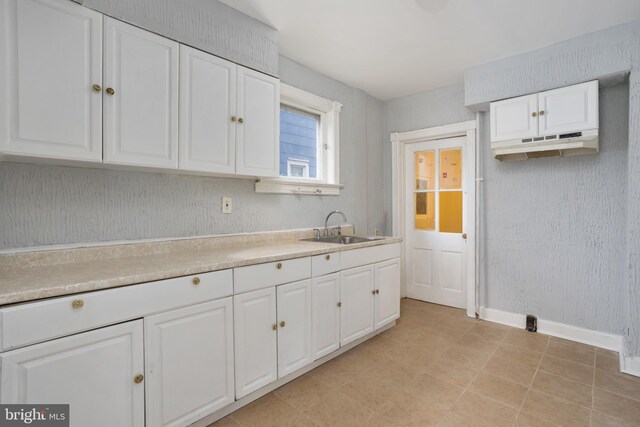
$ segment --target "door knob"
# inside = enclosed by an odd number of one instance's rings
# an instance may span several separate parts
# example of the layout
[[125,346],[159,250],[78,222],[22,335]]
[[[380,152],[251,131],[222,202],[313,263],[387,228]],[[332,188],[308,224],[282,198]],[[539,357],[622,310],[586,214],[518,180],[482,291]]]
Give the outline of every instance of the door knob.
[[463,239],[466,240],[467,240],[467,233],[463,233],[462,236]]

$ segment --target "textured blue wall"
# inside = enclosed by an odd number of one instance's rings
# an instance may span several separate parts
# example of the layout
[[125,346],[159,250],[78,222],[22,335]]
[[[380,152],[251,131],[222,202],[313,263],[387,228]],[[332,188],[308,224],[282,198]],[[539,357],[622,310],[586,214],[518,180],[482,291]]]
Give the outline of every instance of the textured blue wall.
[[287,165],[287,161],[289,158],[297,160],[307,160],[309,163],[309,177],[313,178],[317,177],[317,147],[317,120],[312,117],[299,114],[289,111],[281,110],[280,115],[280,176],[287,176],[288,172]]

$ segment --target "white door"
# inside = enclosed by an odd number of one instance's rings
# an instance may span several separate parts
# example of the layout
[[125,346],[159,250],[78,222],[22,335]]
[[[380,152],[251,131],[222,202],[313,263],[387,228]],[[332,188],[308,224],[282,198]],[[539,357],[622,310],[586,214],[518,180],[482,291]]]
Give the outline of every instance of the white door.
[[542,136],[554,134],[563,134],[585,129],[597,129],[599,124],[598,95],[598,80],[594,81],[539,93],[539,134]]
[[340,288],[341,308],[340,313],[341,345],[344,345],[366,335],[374,330],[374,271],[373,265],[364,266],[342,271],[340,274]]
[[312,310],[313,326],[313,360],[316,360],[331,353],[340,348],[340,306],[342,305],[340,301],[340,273],[335,273],[312,279],[312,298],[313,306]]
[[465,136],[424,142],[407,145],[405,155],[405,223],[406,248],[405,267],[406,293],[408,297],[445,305],[462,308],[466,306],[466,238],[468,201],[468,178],[465,169],[473,166]]
[[491,142],[537,137],[538,133],[538,95],[534,94],[491,103],[490,106],[490,118]]
[[278,378],[283,377],[312,362],[312,302],[311,279],[277,286],[278,347]]
[[235,371],[236,398],[240,398],[278,379],[277,370],[277,340],[276,291],[274,287],[273,287],[234,296],[234,327]]
[[67,0],[0,0],[0,151],[7,153],[40,156],[63,159],[88,160],[100,161],[102,157],[102,14]]
[[225,173],[235,173],[236,103],[236,65],[230,62],[181,44],[180,49],[180,102],[179,111],[180,117],[179,168],[185,170]]
[[36,404],[70,404],[70,427],[93,426],[97,427],[130,426],[145,426],[144,406],[143,325],[141,319],[38,344],[0,354],[0,361],[2,365],[1,404],[31,403]]
[[401,296],[400,285],[400,259],[396,258],[390,260],[375,264],[374,268],[375,288],[376,293],[375,304],[375,330],[400,317],[400,300]]
[[279,175],[279,113],[280,91],[279,80],[261,73],[239,66],[237,70],[238,85],[237,100],[238,123],[236,141],[236,173],[246,175],[274,177]]
[[234,401],[233,330],[233,299],[230,297],[170,311],[144,318],[145,340],[146,401],[147,424],[154,426],[186,426]]
[[104,162],[109,163],[155,167],[178,168],[178,43],[141,29],[110,18],[104,17],[105,30],[104,119]]

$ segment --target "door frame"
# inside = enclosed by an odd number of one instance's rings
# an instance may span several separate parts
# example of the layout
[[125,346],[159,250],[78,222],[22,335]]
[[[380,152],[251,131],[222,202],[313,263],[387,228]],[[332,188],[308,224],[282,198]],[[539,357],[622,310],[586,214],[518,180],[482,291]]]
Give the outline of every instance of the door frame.
[[[477,309],[477,282],[476,275],[477,261],[476,256],[478,252],[476,247],[477,209],[476,197],[478,182],[477,177],[477,134],[478,124],[477,120],[473,120],[459,123],[404,132],[391,133],[390,138],[392,146],[392,235],[403,238],[402,249],[402,256],[405,257],[407,252],[404,217],[405,217],[405,169],[404,164],[406,148],[409,144],[454,137],[466,137],[466,148],[471,150],[470,156],[473,160],[473,164],[464,169],[463,173],[469,173],[468,205],[468,222],[466,231],[468,244],[467,253],[467,293],[466,312],[469,317],[476,317]],[[402,297],[406,296],[406,279],[405,262],[401,266],[402,288]]]

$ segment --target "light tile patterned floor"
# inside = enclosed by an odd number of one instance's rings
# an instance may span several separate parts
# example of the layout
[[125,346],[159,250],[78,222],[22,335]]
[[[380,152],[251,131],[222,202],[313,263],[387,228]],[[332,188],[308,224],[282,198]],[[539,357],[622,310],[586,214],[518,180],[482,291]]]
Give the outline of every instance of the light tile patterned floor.
[[402,316],[397,326],[211,425],[216,427],[237,426],[441,426],[640,426],[640,378],[618,373],[618,354],[581,344],[468,318],[462,310],[406,299],[402,303]]

